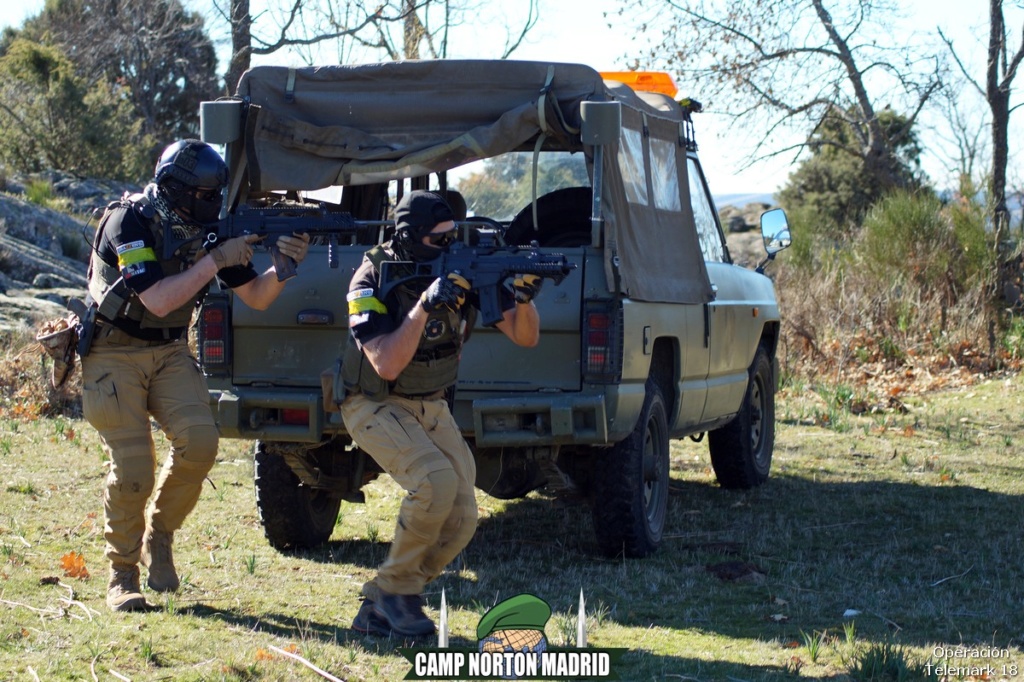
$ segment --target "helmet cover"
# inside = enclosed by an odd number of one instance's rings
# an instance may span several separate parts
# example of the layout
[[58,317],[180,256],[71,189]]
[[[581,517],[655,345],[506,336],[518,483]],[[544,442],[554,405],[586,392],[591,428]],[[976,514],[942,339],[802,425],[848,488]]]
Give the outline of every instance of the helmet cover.
[[221,157],[210,145],[195,139],[187,139],[170,144],[162,153],[155,168],[154,183],[161,184],[170,179],[176,180],[189,187],[220,188],[227,184],[228,174],[226,165]]

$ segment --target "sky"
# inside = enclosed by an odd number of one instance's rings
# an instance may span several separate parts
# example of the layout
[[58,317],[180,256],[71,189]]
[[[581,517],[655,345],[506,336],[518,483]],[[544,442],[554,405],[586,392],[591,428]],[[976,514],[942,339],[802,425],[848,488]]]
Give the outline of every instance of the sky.
[[[611,29],[603,13],[614,14],[620,6],[619,0],[563,0],[548,2],[540,0],[541,18],[524,43],[512,56],[517,59],[579,62],[603,70],[624,70],[627,66],[626,55],[637,53],[637,47],[622,30]],[[772,194],[782,186],[795,167],[793,157],[787,157],[748,165],[746,154],[755,142],[748,131],[729,126],[727,116],[706,111],[696,118],[695,125],[703,165],[714,194]],[[915,32],[941,27],[957,46],[971,47],[977,54],[987,36],[987,15],[983,3],[958,0],[895,0],[907,18],[892,28],[893,43],[900,44],[911,39]],[[0,26],[18,25],[41,10],[45,0],[4,0]],[[453,44],[464,45],[478,42],[489,46],[483,53],[488,57],[497,56],[493,45],[505,39],[488,28],[473,26],[471,32],[452,39]],[[923,168],[937,185],[949,184],[949,160],[926,153]],[[1014,9],[1012,1],[1003,4],[1012,40],[1020,39],[1023,11]],[[1009,183],[1024,186],[1024,164],[1014,164],[1020,145],[1011,142]],[[305,65],[301,58],[289,58],[276,54],[260,63]],[[186,6],[202,12],[212,5],[210,0],[185,0]],[[1024,123],[1011,117],[1011,140],[1024,138],[1014,134]],[[933,132],[922,127],[918,133],[927,149]],[[984,102],[974,95],[972,105],[979,116],[984,110]],[[681,93],[701,99],[699,93],[689,91],[684,83],[678,83]],[[493,5],[504,9],[517,7],[516,2],[505,0]],[[275,0],[252,0],[254,14],[260,1],[275,7]],[[981,75],[980,67],[975,64],[972,73]],[[222,57],[221,70],[227,60]]]

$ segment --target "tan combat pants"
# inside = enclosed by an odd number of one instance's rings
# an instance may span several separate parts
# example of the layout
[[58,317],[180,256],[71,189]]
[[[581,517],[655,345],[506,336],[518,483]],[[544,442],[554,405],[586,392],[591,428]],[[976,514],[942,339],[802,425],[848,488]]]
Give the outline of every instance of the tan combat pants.
[[172,445],[162,468],[149,513],[153,529],[174,533],[198,501],[203,481],[214,463],[218,445],[218,433],[210,408],[206,381],[183,340],[151,347],[116,330],[95,342],[88,356],[83,359],[83,410],[85,418],[97,430],[111,461],[104,496],[106,556],[112,564],[138,564],[146,521],[146,504],[155,487],[156,458],[150,423],[151,414]]
[[420,400],[389,396],[382,403],[354,394],[345,400],[341,407],[346,428],[358,446],[370,455],[408,494],[402,502],[393,540],[388,556],[375,578],[364,586],[364,595],[376,600],[375,588],[393,594],[421,594],[426,583],[436,578],[473,538],[477,523],[477,508],[474,489],[476,470],[475,461],[444,399]]

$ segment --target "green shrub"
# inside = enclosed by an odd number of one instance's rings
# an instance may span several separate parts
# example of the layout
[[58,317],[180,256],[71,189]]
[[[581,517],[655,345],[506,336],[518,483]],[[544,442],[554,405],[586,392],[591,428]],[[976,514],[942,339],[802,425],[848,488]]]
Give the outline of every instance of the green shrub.
[[850,678],[857,682],[914,682],[938,680],[933,668],[912,658],[904,647],[888,643],[874,643],[858,655],[849,671]]
[[938,295],[944,305],[951,305],[970,288],[988,283],[995,266],[985,229],[982,208],[970,202],[958,203],[946,208],[931,191],[897,191],[888,195],[870,210],[864,222],[862,237],[857,249],[866,268],[877,281],[909,286],[929,297]]
[[1024,318],[1018,317],[1013,317],[1002,336],[1001,340],[1001,344],[1003,348],[1010,357],[1015,360],[1024,357]]
[[953,234],[951,222],[941,213],[941,203],[933,194],[897,191],[887,196],[871,209],[865,219],[858,251],[867,270],[879,281],[930,286],[947,278],[951,258],[949,254],[953,247]]
[[30,181],[25,190],[25,198],[30,202],[39,206],[48,207],[55,197],[54,191],[52,186],[48,181],[41,179]]

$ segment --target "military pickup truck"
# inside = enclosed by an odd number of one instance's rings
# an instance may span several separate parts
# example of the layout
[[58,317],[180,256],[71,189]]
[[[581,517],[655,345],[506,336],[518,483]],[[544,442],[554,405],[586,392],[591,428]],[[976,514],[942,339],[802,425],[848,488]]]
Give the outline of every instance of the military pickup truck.
[[[231,177],[224,211],[231,214],[266,206],[306,206],[350,216],[354,229],[338,238],[315,240],[296,277],[267,311],[256,312],[228,293],[211,292],[198,316],[198,352],[211,389],[210,397],[223,437],[254,440],[256,502],[268,542],[280,550],[318,545],[331,536],[342,500],[362,501],[361,488],[381,472],[352,442],[330,398],[325,400],[347,331],[346,287],[364,251],[388,238],[396,195],[415,189],[431,189],[466,201],[465,236],[487,234],[502,244],[562,255],[576,268],[557,286],[548,280],[537,302],[543,326],[539,347],[517,348],[495,330],[478,324],[464,350],[452,410],[478,461],[477,488],[502,500],[521,497],[553,481],[573,486],[590,499],[597,546],[608,555],[644,556],[658,548],[667,522],[671,440],[708,434],[711,463],[723,488],[750,488],[767,480],[773,452],[780,316],[773,284],[761,267],[791,241],[784,213],[775,209],[761,218],[767,256],[755,271],[733,265],[697,153],[691,116],[701,105],[676,99],[670,77],[652,73],[603,74],[579,64],[478,60],[439,60],[312,68],[254,67],[241,77],[236,98],[202,104],[202,136],[223,146]],[[268,254],[256,253],[257,266],[267,265]]]

